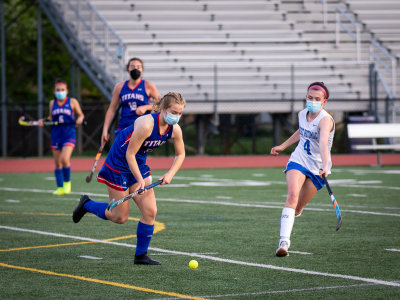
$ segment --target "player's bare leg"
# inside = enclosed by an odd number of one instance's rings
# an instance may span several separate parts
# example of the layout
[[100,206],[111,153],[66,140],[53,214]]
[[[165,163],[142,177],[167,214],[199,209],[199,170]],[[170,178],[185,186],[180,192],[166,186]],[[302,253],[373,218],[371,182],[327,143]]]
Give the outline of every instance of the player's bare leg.
[[298,202],[296,207],[295,214],[296,217],[300,216],[304,208],[312,198],[313,198],[317,191],[317,189],[310,178],[307,178],[304,183],[300,191]]
[[[112,222],[120,224],[124,224],[128,219],[129,217],[129,213],[130,201],[126,201],[111,210],[106,210],[105,214],[108,220],[112,221]],[[129,189],[125,191],[119,191],[111,188],[107,186],[108,191],[109,195],[109,200],[110,202],[113,198],[117,200],[122,198],[128,195],[129,193]]]

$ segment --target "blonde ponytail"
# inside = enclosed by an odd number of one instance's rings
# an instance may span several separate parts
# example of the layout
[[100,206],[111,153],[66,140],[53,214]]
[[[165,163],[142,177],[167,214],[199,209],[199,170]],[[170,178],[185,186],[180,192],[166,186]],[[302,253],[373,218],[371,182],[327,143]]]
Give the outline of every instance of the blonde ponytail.
[[161,109],[167,109],[174,103],[180,104],[185,106],[186,105],[186,101],[180,93],[174,92],[170,92],[166,94],[165,94],[158,103],[154,104],[154,111],[157,112],[161,111]]

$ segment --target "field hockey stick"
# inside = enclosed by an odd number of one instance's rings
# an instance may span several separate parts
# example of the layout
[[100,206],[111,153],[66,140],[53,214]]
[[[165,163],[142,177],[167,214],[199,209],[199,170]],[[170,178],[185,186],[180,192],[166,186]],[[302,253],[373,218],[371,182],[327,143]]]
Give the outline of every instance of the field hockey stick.
[[[76,125],[76,122],[67,122],[49,121],[44,121],[41,123],[45,126],[50,126],[71,125]],[[25,121],[25,117],[23,116],[21,116],[18,121],[19,125],[24,126],[28,126],[32,127],[33,126],[39,126],[39,121]],[[87,124],[85,120],[82,124],[82,125],[86,125]]]
[[113,208],[119,205],[137,195],[158,185],[160,185],[163,181],[164,180],[159,180],[147,186],[142,189],[140,189],[118,200],[112,199],[108,205],[107,210],[111,211]]
[[[23,116],[21,116],[18,121],[19,125],[24,126],[39,126],[39,121],[25,121],[25,117]],[[41,123],[45,126],[58,125],[66,125],[77,124],[74,122],[68,122],[62,123],[55,121],[44,121]]]
[[325,175],[323,173],[322,177],[325,183],[329,194],[333,204],[338,221],[338,225],[336,226],[336,230],[337,232],[340,228],[342,224],[342,219],[341,214],[338,203],[337,202],[335,198]]
[[100,147],[97,154],[96,154],[94,163],[91,170],[89,175],[86,178],[86,182],[89,183],[91,181],[95,170],[98,162],[101,156],[103,149],[105,145],[105,143],[103,143]]
[[[91,181],[95,170],[98,162],[102,154],[103,149],[105,145],[105,143],[101,144],[97,153],[95,157],[95,160],[89,175],[86,178],[86,182],[88,183]],[[121,105],[120,103],[117,109],[110,124],[113,124],[116,119],[117,113]],[[111,125],[109,128],[110,129]]]

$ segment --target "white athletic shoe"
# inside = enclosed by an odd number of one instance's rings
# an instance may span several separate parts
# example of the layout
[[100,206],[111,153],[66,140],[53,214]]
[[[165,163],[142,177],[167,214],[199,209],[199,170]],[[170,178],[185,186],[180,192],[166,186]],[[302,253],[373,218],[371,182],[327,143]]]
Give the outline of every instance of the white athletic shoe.
[[300,217],[302,213],[302,210],[300,213],[296,214],[295,213],[295,217]]
[[288,252],[289,244],[287,241],[281,241],[277,250],[276,251],[276,256],[280,257],[289,256],[289,250]]

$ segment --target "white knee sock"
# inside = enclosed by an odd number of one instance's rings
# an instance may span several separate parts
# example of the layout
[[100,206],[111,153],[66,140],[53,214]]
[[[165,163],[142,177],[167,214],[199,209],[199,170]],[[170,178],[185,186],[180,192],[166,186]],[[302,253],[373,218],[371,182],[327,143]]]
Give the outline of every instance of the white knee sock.
[[284,207],[282,211],[281,219],[280,224],[280,241],[284,240],[290,243],[290,239],[291,233],[293,226],[294,223],[295,209],[287,207]]

